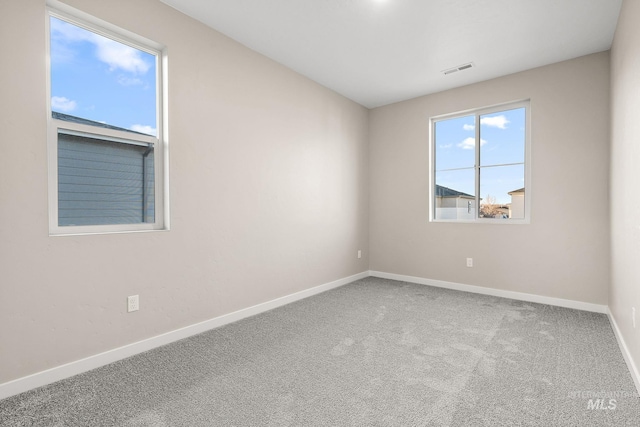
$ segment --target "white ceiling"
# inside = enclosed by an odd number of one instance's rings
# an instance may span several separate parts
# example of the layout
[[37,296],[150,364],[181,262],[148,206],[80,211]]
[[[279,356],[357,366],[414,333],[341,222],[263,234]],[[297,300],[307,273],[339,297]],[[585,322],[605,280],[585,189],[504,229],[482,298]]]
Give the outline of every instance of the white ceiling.
[[[367,107],[371,108],[609,49],[613,38],[622,0],[160,0],[165,3],[221,32],[254,50]],[[473,68],[445,76],[440,71],[473,61]]]

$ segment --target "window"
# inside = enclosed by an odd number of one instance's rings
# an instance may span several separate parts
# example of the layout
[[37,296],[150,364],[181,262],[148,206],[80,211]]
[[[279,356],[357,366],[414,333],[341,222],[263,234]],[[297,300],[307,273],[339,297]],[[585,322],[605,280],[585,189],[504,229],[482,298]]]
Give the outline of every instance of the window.
[[431,118],[431,183],[431,221],[472,221],[514,223],[528,222],[530,203],[528,187],[529,161],[529,101]]
[[167,228],[165,197],[166,161],[163,127],[162,50],[157,44],[81,14],[51,0],[57,10],[49,10],[49,113],[48,124],[50,235],[154,230]]

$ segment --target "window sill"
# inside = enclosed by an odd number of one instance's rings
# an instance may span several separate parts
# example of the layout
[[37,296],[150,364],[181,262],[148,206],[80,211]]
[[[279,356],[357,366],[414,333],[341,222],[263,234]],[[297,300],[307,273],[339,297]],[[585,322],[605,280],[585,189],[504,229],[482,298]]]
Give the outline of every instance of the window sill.
[[502,225],[529,225],[531,221],[528,219],[506,220],[502,219],[489,219],[467,220],[438,220],[432,219],[428,221],[431,223],[454,223],[458,224],[462,223],[467,224],[479,224]]
[[164,232],[170,231],[170,228],[163,228],[159,229],[137,230],[104,231],[94,231],[80,232],[58,233],[49,233],[49,237],[63,237],[76,236],[99,235],[122,234],[141,233]]

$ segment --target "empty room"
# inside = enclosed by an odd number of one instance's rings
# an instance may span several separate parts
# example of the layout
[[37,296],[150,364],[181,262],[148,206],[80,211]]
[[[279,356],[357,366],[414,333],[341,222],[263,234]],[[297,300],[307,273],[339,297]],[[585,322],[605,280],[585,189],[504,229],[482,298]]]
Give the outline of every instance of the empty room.
[[640,202],[636,202],[640,170],[640,2],[633,0],[269,0],[0,0],[0,274],[0,426],[640,426]]

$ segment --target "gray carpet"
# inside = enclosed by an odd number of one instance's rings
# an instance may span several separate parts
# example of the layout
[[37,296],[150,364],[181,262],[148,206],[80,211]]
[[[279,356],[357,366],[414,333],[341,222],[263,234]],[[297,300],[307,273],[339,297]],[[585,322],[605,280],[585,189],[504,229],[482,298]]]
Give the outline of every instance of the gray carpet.
[[369,278],[130,358],[57,383],[0,401],[0,426],[499,426],[640,426],[640,402],[609,322],[605,315],[374,278]]

